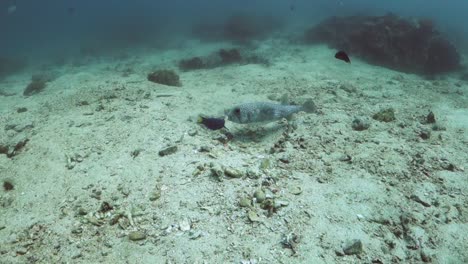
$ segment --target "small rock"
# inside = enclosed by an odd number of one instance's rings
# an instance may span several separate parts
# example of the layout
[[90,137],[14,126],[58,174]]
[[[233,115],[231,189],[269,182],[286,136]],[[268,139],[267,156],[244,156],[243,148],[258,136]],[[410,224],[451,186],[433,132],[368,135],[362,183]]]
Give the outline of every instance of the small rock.
[[202,237],[202,235],[203,235],[201,231],[190,231],[189,234],[189,238],[193,240],[197,239],[198,238]]
[[161,191],[162,190],[159,189],[155,190],[150,194],[149,199],[150,201],[154,201],[158,200],[161,196]]
[[248,213],[248,219],[252,222],[260,222],[261,220],[257,213],[255,211],[251,210]]
[[280,158],[279,156],[279,161],[283,163],[288,164],[290,163],[290,160],[289,155],[285,154],[283,154]]
[[204,145],[203,147],[202,145],[199,149],[199,152],[211,152],[213,148],[214,147],[210,146]]
[[247,177],[251,179],[259,179],[261,177],[261,173],[259,171],[251,169],[248,169],[246,173]]
[[149,81],[160,84],[171,86],[181,86],[181,83],[179,77],[175,71],[166,69],[161,69],[163,70],[159,70],[149,73],[147,77],[148,81]]
[[25,107],[19,107],[21,108],[17,108],[17,113],[23,113],[29,110]]
[[144,149],[139,148],[134,150],[133,150],[130,155],[133,157],[131,158],[135,158],[138,157],[143,150]]
[[185,231],[189,231],[191,228],[191,224],[189,220],[187,219],[182,220],[179,224],[179,230],[185,232]]
[[251,200],[249,198],[245,197],[243,199],[242,197],[240,201],[239,202],[239,206],[244,207],[250,207],[251,205]]
[[411,198],[412,200],[421,204],[426,207],[430,207],[432,205],[429,202],[425,201],[418,196],[419,195],[413,194],[410,196],[410,200]]
[[432,129],[434,131],[445,131],[446,129],[446,127],[441,124],[437,123],[435,124],[433,124]]
[[82,253],[80,252],[75,253],[71,258],[74,259],[81,258],[82,257]]
[[164,156],[169,155],[175,153],[178,149],[179,148],[175,145],[171,146],[170,146],[159,151],[159,156]]
[[370,127],[370,123],[366,118],[356,117],[352,122],[352,129],[358,131],[362,131],[368,129]]
[[431,262],[431,258],[429,254],[423,249],[422,249],[420,253],[421,260],[424,262]]
[[421,138],[425,140],[429,139],[431,135],[431,131],[425,128],[421,128],[421,129],[418,133]]
[[269,168],[270,168],[271,163],[270,160],[271,159],[265,158],[263,159],[262,160],[260,164],[260,168],[261,170],[265,170]]
[[244,175],[243,174],[240,170],[233,168],[225,168],[224,172],[226,176],[233,178],[240,178]]
[[213,163],[211,163],[210,166],[211,175],[219,181],[222,181],[223,179],[223,174],[224,174],[222,169],[221,166]]
[[345,255],[342,248],[335,248],[335,254],[338,256],[344,256]]
[[25,255],[27,252],[28,254],[28,252],[27,248],[23,247],[21,247],[17,249],[16,252],[17,255]]
[[436,122],[435,116],[433,112],[431,110],[428,115],[426,117],[426,123],[430,123],[431,124]]
[[259,189],[254,192],[254,197],[255,197],[257,202],[260,203],[262,203],[266,198],[266,194],[262,191],[264,190]]
[[129,233],[128,238],[132,241],[137,241],[146,239],[146,234],[142,231],[133,231]]
[[344,245],[342,249],[343,249],[343,252],[347,255],[358,255],[362,253],[363,251],[363,246],[361,240],[357,239],[353,239]]

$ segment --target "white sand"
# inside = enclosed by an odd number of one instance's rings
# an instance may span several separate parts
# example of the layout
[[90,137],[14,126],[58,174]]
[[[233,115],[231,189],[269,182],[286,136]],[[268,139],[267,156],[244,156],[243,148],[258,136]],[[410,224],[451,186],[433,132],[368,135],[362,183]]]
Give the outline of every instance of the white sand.
[[[158,68],[176,68],[177,59],[198,55],[204,55],[226,45],[205,45],[189,43],[182,50],[154,51],[148,56],[136,55],[124,60],[111,60],[52,69],[59,76],[41,93],[26,98],[21,95],[33,71],[8,78],[0,84],[4,90],[18,95],[0,98],[0,144],[12,146],[25,138],[29,139],[25,147],[12,159],[0,154],[0,181],[12,181],[15,190],[0,192],[0,263],[221,263],[391,263],[420,263],[424,253],[435,263],[468,263],[468,181],[466,169],[468,162],[468,83],[451,78],[433,81],[369,65],[354,58],[350,65],[333,58],[334,51],[322,46],[290,46],[281,41],[272,40],[261,45],[255,52],[272,58],[272,66],[239,65],[180,73],[183,86],[179,88],[155,84],[146,80],[146,73]],[[215,139],[223,133],[206,129],[193,122],[198,113],[217,116],[226,108],[242,102],[263,101],[272,96],[278,98],[286,92],[295,103],[312,97],[320,110],[319,114],[297,114],[294,120],[298,126],[272,155],[269,151],[287,129],[281,126],[265,131],[258,126],[243,126],[227,122],[227,126],[235,136],[245,135],[250,128],[253,137],[236,137],[225,145]],[[259,222],[251,222],[248,217],[249,209],[238,206],[239,199],[252,195],[263,183],[272,183],[263,187],[267,195],[289,203],[270,215],[257,204],[251,208],[259,217]],[[258,172],[259,179],[246,177],[219,181],[210,174],[210,164]],[[431,110],[444,131],[432,131],[429,140],[420,139],[418,132],[433,125],[419,123]],[[342,245],[352,239],[361,239],[364,249],[360,255],[339,256]],[[395,108],[396,121],[384,123],[373,120],[371,115],[387,107]],[[350,126],[356,116],[367,117],[371,124],[369,130],[355,131]],[[283,237],[292,233],[299,236],[293,250],[282,246]],[[157,152],[169,145],[178,145],[178,152],[161,158]],[[138,229],[147,235],[143,241],[130,241],[127,234]],[[98,213],[103,202],[108,202],[114,209],[106,213]],[[258,169],[263,158],[269,159],[272,165],[264,170]],[[119,212],[123,213],[116,225],[108,224]],[[130,67],[134,72],[125,78],[121,72]],[[16,107],[27,107],[27,113],[16,113]],[[155,191],[160,195],[159,199],[149,200]],[[211,148],[210,152],[199,152],[201,147]],[[131,155],[134,150],[142,150],[137,157]],[[198,165],[202,170],[195,176]],[[300,186],[302,193],[294,194]],[[79,105],[86,100],[90,105]]]

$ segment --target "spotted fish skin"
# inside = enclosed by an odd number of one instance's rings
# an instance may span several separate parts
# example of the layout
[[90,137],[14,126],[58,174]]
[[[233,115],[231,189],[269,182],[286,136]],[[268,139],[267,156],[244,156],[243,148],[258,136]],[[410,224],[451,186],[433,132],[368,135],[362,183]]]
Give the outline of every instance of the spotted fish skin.
[[315,105],[311,102],[306,102],[303,106],[297,105],[285,105],[269,102],[261,102],[247,103],[239,105],[225,111],[229,121],[242,124],[252,123],[259,122],[268,122],[278,120],[284,118],[288,118],[295,113],[302,111],[311,112],[315,111]]

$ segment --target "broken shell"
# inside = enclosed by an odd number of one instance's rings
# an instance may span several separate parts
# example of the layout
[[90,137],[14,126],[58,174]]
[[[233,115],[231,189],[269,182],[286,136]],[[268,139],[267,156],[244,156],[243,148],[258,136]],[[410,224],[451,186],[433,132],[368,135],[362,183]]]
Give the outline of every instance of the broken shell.
[[96,218],[98,217],[93,216],[89,216],[87,219],[89,223],[90,223],[96,226],[100,226],[105,223],[104,222],[102,219],[100,219]]
[[248,219],[252,222],[260,222],[261,220],[257,213],[255,211],[251,210],[248,213]]
[[298,195],[302,193],[302,188],[299,186],[291,186],[289,190],[291,194],[296,195]]
[[189,238],[193,240],[199,238],[203,235],[201,231],[190,231],[189,234]]
[[185,231],[189,231],[191,228],[190,221],[187,219],[182,220],[179,224],[179,230],[185,232]]

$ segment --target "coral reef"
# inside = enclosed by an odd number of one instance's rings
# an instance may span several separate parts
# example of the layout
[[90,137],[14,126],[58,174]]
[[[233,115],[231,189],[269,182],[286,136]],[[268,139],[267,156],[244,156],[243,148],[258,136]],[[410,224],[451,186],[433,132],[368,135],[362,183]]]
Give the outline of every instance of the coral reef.
[[181,86],[179,76],[176,72],[172,70],[163,69],[161,70],[157,70],[148,74],[147,78],[149,81],[165,85],[172,86]]
[[180,69],[185,71],[199,69],[207,68],[207,67],[204,62],[200,57],[191,57],[193,58],[185,59],[181,60],[179,63],[179,67]]
[[242,57],[239,51],[239,50],[234,48],[234,49],[227,50],[223,49],[220,49],[218,53],[221,60],[223,64],[236,63],[238,63],[242,61]]
[[181,70],[185,71],[201,69],[207,69],[225,66],[231,64],[237,63],[242,64],[258,64],[269,65],[269,61],[265,58],[254,54],[243,55],[239,49],[235,48],[229,49],[221,49],[207,56],[197,57],[199,56],[180,60],[178,65]]
[[311,43],[324,42],[333,48],[346,51],[371,63],[406,72],[428,75],[433,75],[456,70],[460,68],[460,56],[455,47],[436,30],[431,20],[423,19],[415,22],[390,14],[383,16],[365,16],[335,17],[329,18],[308,30],[305,34],[305,41]]

